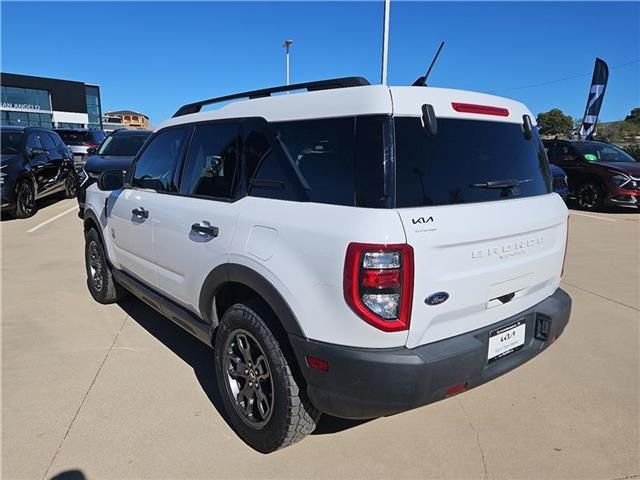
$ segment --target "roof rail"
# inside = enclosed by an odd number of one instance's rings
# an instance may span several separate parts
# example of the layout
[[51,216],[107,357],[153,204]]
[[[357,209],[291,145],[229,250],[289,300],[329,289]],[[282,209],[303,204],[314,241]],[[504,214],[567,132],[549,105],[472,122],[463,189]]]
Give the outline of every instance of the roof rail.
[[271,94],[296,90],[302,90],[313,91],[371,85],[364,77],[345,77],[341,78],[331,79],[269,88],[239,93],[205,100],[184,105],[172,116],[176,117],[199,112],[203,106],[237,99],[246,98],[252,99],[271,96]]

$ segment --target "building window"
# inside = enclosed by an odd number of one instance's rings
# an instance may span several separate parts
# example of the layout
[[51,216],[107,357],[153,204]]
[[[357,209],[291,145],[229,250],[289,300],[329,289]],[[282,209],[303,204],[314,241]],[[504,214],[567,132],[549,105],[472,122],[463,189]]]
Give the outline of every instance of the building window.
[[51,111],[51,106],[49,92],[45,90],[40,90],[16,87],[0,86],[2,106],[5,109],[43,110]]
[[12,111],[2,111],[0,118],[0,125],[27,126],[52,128],[52,115],[47,113],[20,112]]
[[94,86],[86,86],[86,98],[88,118],[88,123],[87,128],[91,130],[102,130],[102,115],[98,88]]

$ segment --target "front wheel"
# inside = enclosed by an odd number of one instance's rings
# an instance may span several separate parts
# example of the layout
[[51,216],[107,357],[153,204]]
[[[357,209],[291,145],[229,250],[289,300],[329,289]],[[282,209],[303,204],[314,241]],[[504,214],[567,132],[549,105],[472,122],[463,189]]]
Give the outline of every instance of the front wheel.
[[320,415],[307,399],[304,387],[297,381],[290,363],[276,338],[263,319],[272,314],[260,304],[235,304],[226,311],[217,332],[215,342],[215,362],[216,374],[226,411],[232,425],[240,437],[251,447],[263,453],[269,453],[292,444],[302,439],[314,430]]
[[579,185],[576,194],[577,204],[583,209],[591,211],[596,211],[602,208],[604,197],[604,193],[600,186],[593,182],[589,181]]
[[27,218],[33,216],[37,210],[35,198],[35,191],[32,183],[27,180],[23,180],[18,186],[16,198],[15,217],[18,218]]

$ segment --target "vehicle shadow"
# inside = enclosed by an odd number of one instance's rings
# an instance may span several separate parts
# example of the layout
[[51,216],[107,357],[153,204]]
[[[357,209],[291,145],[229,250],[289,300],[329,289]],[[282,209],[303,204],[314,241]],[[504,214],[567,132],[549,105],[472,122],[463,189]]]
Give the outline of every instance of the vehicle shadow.
[[[43,198],[36,201],[37,210],[35,214],[36,216],[40,211],[66,199],[61,195],[55,194]],[[9,222],[14,221],[25,220],[27,219],[17,219],[7,214],[3,213],[0,218],[2,222]]]
[[[233,427],[225,412],[220,389],[217,382],[214,364],[214,350],[209,347],[137,298],[130,296],[118,304],[132,319],[169,349],[192,368],[197,380],[213,406],[233,431]],[[323,435],[337,433],[366,423],[371,420],[348,420],[327,415],[323,415],[316,429],[311,435]]]

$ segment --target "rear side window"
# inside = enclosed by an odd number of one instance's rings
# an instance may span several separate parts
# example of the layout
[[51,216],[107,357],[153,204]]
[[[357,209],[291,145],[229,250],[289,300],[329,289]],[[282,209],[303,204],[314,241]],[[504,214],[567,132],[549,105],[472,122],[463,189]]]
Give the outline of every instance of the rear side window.
[[355,205],[354,168],[355,138],[355,117],[298,121],[276,123],[272,124],[283,143],[291,160],[295,165],[310,188],[309,193],[309,200],[313,202],[330,204],[347,205]]
[[183,172],[180,191],[185,194],[221,198],[229,198],[233,197],[238,181],[239,170],[238,153],[238,124],[217,123],[215,124],[197,126],[189,148]]
[[160,192],[175,192],[177,189],[174,182],[174,174],[176,166],[182,154],[191,129],[187,128],[173,128],[160,132],[153,138],[137,160],[132,180],[132,186],[137,188],[150,189]]
[[248,130],[244,138],[244,153],[247,176],[247,191],[250,196],[283,200],[298,200],[300,196],[298,191],[295,187],[298,181],[295,176],[292,168],[282,156],[279,151],[269,139],[271,138],[265,131],[259,128]]
[[459,204],[527,197],[551,193],[551,177],[544,148],[534,128],[532,140],[526,140],[520,124],[454,119],[438,119],[438,133],[434,136],[429,135],[422,126],[420,118],[396,118],[395,123],[396,165],[396,204],[397,208],[408,207]]

